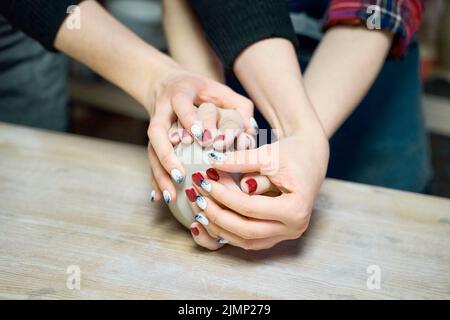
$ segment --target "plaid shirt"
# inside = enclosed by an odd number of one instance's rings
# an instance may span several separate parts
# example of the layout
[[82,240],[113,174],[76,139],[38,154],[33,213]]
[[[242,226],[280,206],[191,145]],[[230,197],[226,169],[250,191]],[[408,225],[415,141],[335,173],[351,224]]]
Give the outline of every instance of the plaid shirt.
[[396,57],[402,56],[405,52],[414,35],[419,27],[421,17],[423,10],[424,0],[331,0],[331,1],[325,25],[325,29],[337,25],[365,25],[368,20],[374,22],[374,10],[370,10],[370,6],[379,6],[379,27],[384,30],[389,30],[395,35],[390,54]]

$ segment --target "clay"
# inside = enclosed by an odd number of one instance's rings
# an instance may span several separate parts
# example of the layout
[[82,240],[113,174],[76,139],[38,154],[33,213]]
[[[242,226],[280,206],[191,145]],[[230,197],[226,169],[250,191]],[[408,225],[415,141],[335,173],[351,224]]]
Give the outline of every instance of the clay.
[[198,143],[195,142],[189,145],[183,144],[178,144],[175,148],[175,153],[182,163],[186,172],[186,177],[183,183],[179,184],[176,184],[176,188],[177,196],[175,201],[173,201],[169,204],[169,208],[176,219],[188,229],[190,225],[194,220],[195,213],[193,213],[185,192],[185,189],[191,187],[193,184],[191,176],[193,172],[204,171],[211,167],[208,157],[208,150],[203,149]]

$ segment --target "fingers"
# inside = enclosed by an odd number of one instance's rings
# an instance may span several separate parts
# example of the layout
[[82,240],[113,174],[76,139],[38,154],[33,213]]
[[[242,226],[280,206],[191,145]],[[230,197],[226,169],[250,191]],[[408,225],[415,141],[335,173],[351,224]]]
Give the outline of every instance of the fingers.
[[218,83],[211,86],[210,90],[205,95],[208,97],[204,97],[218,106],[223,108],[230,109],[235,109],[241,116],[243,120],[243,125],[246,132],[256,135],[258,130],[258,126],[253,116],[254,107],[252,102],[247,98],[235,92],[227,86]]
[[181,129],[182,134],[181,142],[184,144],[189,145],[193,143],[193,138],[189,131],[185,129]]
[[155,152],[150,143],[149,142],[148,149],[148,156],[154,181],[153,188],[155,191],[155,201],[157,200],[158,190],[154,187],[158,186],[160,194],[162,189],[162,196],[167,204],[176,199],[176,191],[172,181],[166,171],[162,166]]
[[244,150],[255,149],[256,147],[256,141],[255,137],[247,133],[243,132],[238,136],[236,146],[237,146],[237,150]]
[[214,104],[210,103],[204,103],[199,106],[198,111],[198,116],[202,124],[202,128],[204,129],[202,138],[201,145],[205,147],[210,146],[213,142],[216,135],[217,129],[217,123],[218,113],[217,108]]
[[[289,221],[289,215],[292,210],[296,208],[295,197],[290,194],[285,194],[275,197],[271,197],[260,195],[249,195],[239,190],[235,190],[227,187],[220,183],[220,179],[218,182],[205,178],[200,184],[201,188],[212,198],[230,210],[241,214],[246,217],[264,220],[285,221]],[[209,202],[205,202],[204,208],[203,211]]]
[[152,177],[151,187],[152,186],[150,197],[151,202],[158,202],[161,200],[162,196],[162,192],[157,183],[155,179]]
[[177,122],[176,122],[174,123],[173,123],[169,130],[169,140],[172,144],[174,146],[178,144],[181,140],[181,132],[180,130]]
[[197,222],[195,222],[190,225],[190,228],[191,234],[195,242],[199,245],[210,250],[216,250],[222,247],[224,244],[220,243],[215,239],[209,235],[203,226]]
[[197,109],[194,104],[194,100],[195,96],[181,91],[180,91],[171,97],[171,105],[183,128],[188,129],[193,136],[198,140],[201,141],[203,134],[203,130],[197,114]]
[[[215,250],[228,243],[231,245],[243,248],[247,250],[258,250],[272,248],[276,243],[289,238],[284,235],[262,238],[251,238],[256,231],[250,231],[247,238],[240,236],[221,227],[220,225],[213,222],[206,217],[207,212],[203,211],[195,215],[197,221],[191,225],[191,233],[196,243],[211,250]],[[208,199],[208,204],[210,208],[214,208],[214,201]]]
[[272,194],[280,194],[280,191],[271,182],[267,176],[256,174],[246,174],[241,178],[240,185],[242,191],[246,193],[251,195]]
[[[206,207],[203,209],[202,213],[209,223],[207,226],[208,229],[210,223],[213,226],[217,226],[243,239],[261,239],[269,237],[282,235],[286,233],[287,229],[285,225],[277,221],[259,220],[242,216],[225,208],[222,208],[215,203],[214,199],[208,197],[204,197],[207,203]],[[218,233],[212,229],[214,236],[223,237],[223,234]],[[226,240],[231,240],[228,236]],[[198,190],[200,194],[203,191]]]
[[227,172],[232,173],[243,173],[260,172],[262,166],[259,162],[259,156],[258,149],[254,149],[250,150],[240,150],[233,152],[222,153],[217,151],[212,151],[207,154],[213,166],[218,170]]
[[[183,182],[185,177],[184,169],[179,159],[176,157],[172,143],[168,139],[167,133],[169,129],[168,125],[161,121],[156,117],[151,121],[148,132],[149,140],[153,150],[157,157],[157,162],[162,165],[166,172],[170,173],[171,176],[174,181],[179,184]],[[162,185],[155,175],[155,178],[160,186]]]
[[221,153],[217,151],[212,151],[208,153],[211,162],[214,167],[219,170],[232,173],[251,173],[257,172],[262,173],[265,175],[272,175],[278,171],[280,151],[279,148],[279,142],[275,142],[275,143],[264,145],[256,149],[248,150],[240,150],[233,152]]
[[220,118],[218,124],[219,133],[216,138],[213,145],[216,150],[220,151],[224,151],[228,149],[233,144],[236,137],[242,132],[243,128],[243,124],[242,119],[238,112],[234,110],[220,109],[219,112]]

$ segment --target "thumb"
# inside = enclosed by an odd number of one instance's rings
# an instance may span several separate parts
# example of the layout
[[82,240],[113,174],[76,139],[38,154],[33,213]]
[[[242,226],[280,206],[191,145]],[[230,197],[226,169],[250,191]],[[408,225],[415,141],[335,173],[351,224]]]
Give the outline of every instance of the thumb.
[[208,152],[208,156],[213,167],[217,169],[225,172],[234,173],[243,173],[260,172],[263,166],[260,161],[258,149],[254,149],[250,150],[243,150],[232,152],[223,153],[215,151]]

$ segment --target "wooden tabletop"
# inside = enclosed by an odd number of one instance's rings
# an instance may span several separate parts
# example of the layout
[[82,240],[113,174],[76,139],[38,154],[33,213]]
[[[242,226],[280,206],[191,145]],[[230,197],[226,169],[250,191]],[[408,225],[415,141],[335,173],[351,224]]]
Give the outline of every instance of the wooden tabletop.
[[[333,180],[324,183],[309,230],[300,240],[285,242],[270,250],[254,252],[228,246],[216,252],[209,252],[197,247],[191,239],[189,232],[178,224],[163,204],[150,204],[149,175],[145,148],[65,134],[47,132],[0,123],[0,298],[39,299],[68,298],[145,298],[214,299],[218,298],[281,299],[330,298],[335,299],[450,298],[450,200]],[[371,281],[379,275],[380,289]]]

